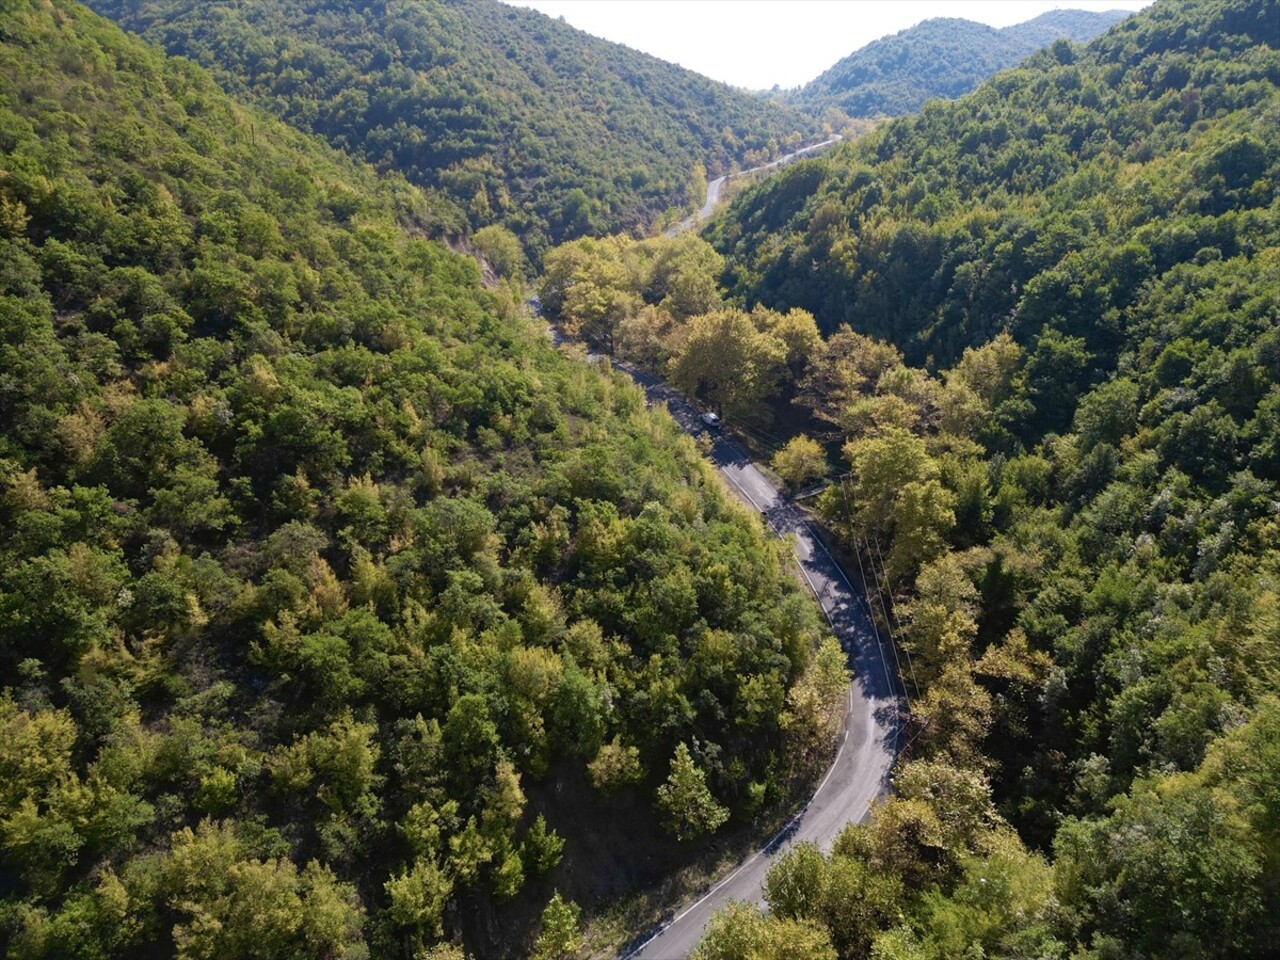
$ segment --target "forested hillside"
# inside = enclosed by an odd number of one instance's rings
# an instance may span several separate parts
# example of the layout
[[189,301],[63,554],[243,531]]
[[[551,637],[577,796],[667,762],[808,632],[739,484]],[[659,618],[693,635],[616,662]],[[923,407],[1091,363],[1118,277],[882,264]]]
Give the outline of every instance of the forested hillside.
[[1124,11],[1092,12],[1077,10],[1054,10],[1023,23],[999,29],[960,18],[933,18],[893,35],[874,41],[845,57],[808,84],[777,99],[816,114],[834,108],[852,117],[898,116],[919,110],[927,100],[940,97],[953,99],[967,93],[999,71],[1014,66],[1029,55],[1059,39],[1085,43],[1128,15]]
[[[1060,43],[955,104],[937,103],[819,159],[793,165],[740,198],[707,235],[729,262],[730,292],[752,302],[810,309],[827,332],[844,323],[897,344],[911,361],[951,365],[965,347],[979,345],[1004,328],[1028,344],[1046,326],[1068,337],[1082,337],[1106,368],[1123,340],[1122,315],[1152,291],[1144,284],[1215,246],[1224,260],[1255,250],[1272,228],[1269,210],[1275,195],[1275,3],[1166,5],[1124,24],[1085,49]],[[1211,46],[1184,21],[1205,19],[1216,45]]]
[[[478,955],[557,954],[577,937],[577,907],[650,881],[703,836],[777,806],[825,755],[827,710],[844,689],[843,655],[821,640],[817,615],[758,521],[729,502],[693,444],[624,380],[560,358],[507,291],[484,292],[475,263],[421,237],[433,207],[415,186],[378,176],[264,114],[232,102],[198,65],[166,56],[70,1],[2,0],[0,14],[0,954],[13,957],[412,957],[461,933]],[[644,863],[624,862],[628,842],[647,845]]]
[[812,120],[627,47],[593,37],[540,13],[490,0],[350,3],[327,0],[270,0],[245,4],[207,3],[202,0],[92,0],[90,6],[169,49],[211,67],[227,89],[251,99],[290,122],[443,196],[457,208],[455,227],[501,223],[521,237],[536,261],[547,244],[582,235],[646,228],[671,207],[683,210],[702,201],[706,174],[719,175],[736,163],[748,166],[814,130]]
[[793,393],[839,447],[842,463],[816,508],[867,574],[876,610],[900,643],[914,724],[892,798],[824,853],[803,847],[774,868],[766,887],[770,916],[742,906],[720,916],[699,957],[941,959],[962,956],[1064,958],[1277,957],[1280,910],[1280,593],[1280,6],[1272,0],[1162,0],[1084,48],[1061,43],[961,100],[889,124],[862,142],[790,168],[740,196],[710,232],[737,296],[756,306],[732,342],[768,335],[768,318],[811,308],[827,337],[807,350]]

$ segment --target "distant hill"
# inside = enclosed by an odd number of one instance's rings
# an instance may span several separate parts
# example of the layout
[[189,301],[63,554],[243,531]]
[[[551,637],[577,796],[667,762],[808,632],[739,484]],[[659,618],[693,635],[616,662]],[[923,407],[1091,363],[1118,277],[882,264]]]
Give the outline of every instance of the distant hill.
[[889,37],[877,40],[847,56],[804,87],[779,99],[814,112],[836,107],[853,117],[896,116],[917,111],[926,100],[938,97],[955,98],[971,91],[992,74],[1013,66],[1041,47],[1063,38],[1077,42],[1088,41],[1128,15],[1120,10],[1098,13],[1076,10],[1054,10],[1026,22],[1001,29],[959,18],[933,18]]
[[334,0],[268,0],[245,4],[214,4],[189,0],[90,0],[89,6],[152,41],[213,69],[225,88],[336,145],[445,196],[458,207],[458,226],[502,223],[522,236],[535,254],[546,244],[585,234],[645,227],[671,206],[687,208],[700,198],[705,175],[772,153],[789,136],[807,136],[814,123],[788,109],[624,46],[599,39],[542,14],[488,0],[450,0],[444,3],[347,3]]

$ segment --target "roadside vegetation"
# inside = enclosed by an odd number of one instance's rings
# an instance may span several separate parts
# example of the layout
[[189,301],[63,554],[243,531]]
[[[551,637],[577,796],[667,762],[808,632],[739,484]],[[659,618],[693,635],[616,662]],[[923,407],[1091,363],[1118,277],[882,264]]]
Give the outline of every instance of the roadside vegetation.
[[699,958],[946,958],[966,955],[1095,958],[1272,956],[1279,937],[1280,820],[1271,785],[1280,778],[1275,621],[1280,463],[1275,459],[1280,339],[1280,10],[1273,2],[1163,0],[1084,48],[1060,43],[955,104],[937,104],[742,194],[708,234],[725,259],[729,298],[765,312],[811,310],[825,337],[809,387],[797,396],[844,444],[838,476],[815,508],[865,571],[884,627],[898,639],[914,723],[893,798],[840,838],[830,855],[801,847],[773,869],[766,886],[769,916],[738,906],[718,918]]
[[[742,826],[790,801],[823,760],[846,672],[778,543],[733,502],[671,419],[646,412],[639,389],[559,356],[505,288],[482,290],[477,263],[421,236],[437,210],[428,196],[398,177],[384,178],[224,94],[201,68],[148,46],[73,3],[5,2],[0,37],[0,891],[0,952],[12,957],[456,956],[460,938],[478,955],[561,955],[579,943],[579,902],[620,895],[654,879],[619,860],[635,836],[663,855],[652,869],[668,872],[699,853],[709,834]],[[476,235],[503,274],[519,274],[518,247],[494,230]]]

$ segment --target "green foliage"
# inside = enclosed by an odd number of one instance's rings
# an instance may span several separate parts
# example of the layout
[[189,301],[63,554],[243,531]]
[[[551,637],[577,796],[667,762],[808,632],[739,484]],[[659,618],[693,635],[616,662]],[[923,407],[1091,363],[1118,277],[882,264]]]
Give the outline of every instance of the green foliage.
[[[527,946],[529,880],[550,873],[582,889],[592,882],[561,856],[581,828],[577,808],[547,801],[550,779],[609,769],[602,783],[659,785],[650,775],[684,742],[701,744],[701,783],[721,799],[716,816],[759,806],[747,785],[777,779],[777,801],[808,772],[785,764],[816,731],[766,708],[797,688],[824,631],[787,569],[787,554],[732,502],[674,421],[645,411],[641,392],[623,378],[563,359],[502,291],[487,293],[475,262],[421,236],[442,226],[439,203],[398,177],[384,178],[225,95],[197,65],[165,56],[72,3],[6,4],[0,40],[0,688],[0,942],[22,957],[363,955],[425,950],[486,896],[504,913],[496,934],[472,933],[486,956]],[[681,257],[665,258],[668,289],[688,281]],[[514,257],[510,236],[493,229],[480,240]]]
[[772,465],[774,470],[792,490],[798,490],[815,481],[825,478],[830,469],[822,446],[811,438],[804,435],[800,435],[791,439],[773,456]]
[[[707,169],[715,176],[736,164],[752,167],[813,130],[811,119],[632,49],[595,38],[536,11],[495,3],[355,5],[324,0],[283,0],[217,8],[188,0],[140,5],[119,0],[95,0],[90,6],[169,50],[214,69],[224,86],[307,131],[429,190],[435,229],[449,231],[500,223],[520,236],[536,261],[550,244],[586,234],[646,230],[671,208],[684,209],[700,203]],[[285,186],[294,196],[306,193],[308,183],[292,179]]]
[[778,861],[769,871],[764,886],[764,894],[772,912],[783,918],[803,917],[815,913],[824,895],[826,886],[826,863],[820,850],[812,844],[800,844]]
[[475,231],[471,238],[473,244],[501,278],[518,281],[523,279],[526,267],[523,251],[518,238],[509,230],[497,224],[492,224]]
[[666,814],[668,827],[678,840],[687,840],[716,830],[729,818],[729,810],[717,802],[708,787],[705,773],[694,761],[685,743],[679,743],[674,753],[668,778],[657,790],[657,804]]
[[669,364],[670,381],[688,396],[702,400],[728,416],[748,414],[777,390],[785,349],[779,339],[757,329],[748,315],[737,310],[722,310],[693,318],[689,323]]
[[756,909],[744,903],[733,902],[711,920],[705,937],[691,956],[692,960],[837,960],[837,956],[825,931],[815,923],[764,916]]
[[558,246],[547,254],[538,287],[545,313],[567,334],[639,362],[653,363],[664,349],[659,340],[671,334],[673,327],[697,314],[705,313],[722,306],[717,281],[725,263],[705,242],[690,233],[673,238],[662,237],[636,241],[620,235],[601,239],[585,238]]
[[637,747],[624,745],[616,738],[610,742],[602,745],[598,753],[587,767],[593,784],[598,789],[607,793],[628,785],[640,782],[644,777],[644,772]]
[[368,955],[360,941],[364,913],[354,903],[355,889],[338,882],[330,870],[312,861],[300,872],[288,858],[259,860],[246,857],[245,846],[228,826],[203,821],[196,831],[186,828],[174,837],[170,855],[161,866],[162,888],[170,904],[184,919],[172,929],[177,957],[194,958],[223,956],[272,957],[288,955],[295,943],[304,942],[320,953],[356,958]]
[[[843,323],[896,344],[912,362],[952,366],[966,347],[982,345],[1004,328],[1029,349],[1047,327],[1069,344],[1084,341],[1075,370],[1060,371],[1080,389],[1115,367],[1119,343],[1141,340],[1131,321],[1164,299],[1160,287],[1200,258],[1250,258],[1273,237],[1279,147],[1269,118],[1274,102],[1276,47],[1274,10],[1258,0],[1174,0],[1126,21],[1084,48],[1067,48],[1073,62],[1045,50],[954,103],[937,102],[813,160],[794,164],[737,197],[707,235],[728,263],[729,293],[751,304],[810,310],[828,335]],[[1049,390],[1026,425],[1025,437],[1068,425],[1073,397]],[[1209,34],[1221,42],[1207,50],[1198,38]]]
[[386,881],[386,890],[389,901],[389,912],[393,922],[419,936],[439,936],[442,931],[441,922],[444,908],[453,888],[453,881],[435,862],[418,859],[413,862],[405,872]]
[[[1278,869],[1273,781],[1276,749],[1278,535],[1275,444],[1280,310],[1276,116],[1280,23],[1276,4],[1244,0],[1156,3],[1084,49],[1058,44],[955,104],[933,106],[823,160],[790,168],[751,191],[713,229],[739,293],[775,306],[811,306],[829,336],[811,355],[796,398],[842,437],[849,478],[824,492],[817,509],[861,564],[884,630],[899,643],[911,709],[910,755],[895,775],[896,794],[839,839],[829,859],[804,849],[783,860],[768,883],[773,911],[823,927],[841,956],[891,958],[1002,956],[1061,958],[1267,956],[1276,940]],[[742,937],[772,921],[741,915]]]
[[725,263],[702,239],[686,234],[635,241],[619,235],[602,239],[582,238],[549,251],[539,289],[544,311],[562,333],[659,374],[664,374],[688,395],[736,419],[761,420],[771,417],[770,403],[776,406],[792,398],[823,345],[813,316],[802,309],[784,313],[758,308],[749,313],[727,306],[715,281]]
[[544,815],[539,814],[523,840],[521,851],[527,869],[532,873],[541,875],[550,872],[560,861],[566,841],[553,831],[548,829]]
[[565,902],[557,891],[542,913],[540,930],[532,955],[533,960],[560,960],[577,952],[583,945],[579,919],[580,911],[577,905],[571,901]]
[[776,99],[816,113],[835,108],[852,117],[897,116],[917,111],[930,99],[962,97],[997,72],[1014,66],[1033,52],[1058,40],[1088,41],[1126,16],[1122,11],[1095,12],[1057,9],[1028,21],[999,29],[959,18],[928,19],[896,34],[872,42],[843,58],[811,82]]

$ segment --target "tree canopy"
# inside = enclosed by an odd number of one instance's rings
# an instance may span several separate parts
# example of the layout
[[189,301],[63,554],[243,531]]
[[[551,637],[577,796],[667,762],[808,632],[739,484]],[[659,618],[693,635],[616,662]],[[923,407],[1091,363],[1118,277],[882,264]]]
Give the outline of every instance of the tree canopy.
[[1280,6],[1257,0],[1160,1],[1084,48],[1059,43],[954,104],[935,104],[823,159],[795,166],[744,193],[708,233],[725,259],[729,293],[756,310],[811,309],[826,336],[810,353],[793,396],[841,447],[840,471],[815,508],[861,569],[883,631],[895,641],[913,721],[892,797],[839,839],[829,855],[801,847],[780,861],[765,884],[771,915],[735,908],[710,927],[704,956],[751,957],[801,923],[847,958],[1047,957],[1269,957],[1280,940],[1276,820],[1258,785],[1276,773],[1276,605],[1278,466],[1274,456],[1280,332],[1280,127]]
[[[781,699],[824,670],[818,611],[789,575],[785,550],[729,498],[691,440],[624,378],[561,357],[506,287],[485,291],[476,262],[424,238],[440,209],[430,196],[394,174],[384,177],[223,93],[203,68],[149,46],[71,2],[4,2],[0,46],[0,945],[10,957],[455,956],[458,939],[479,955],[573,952],[578,942],[577,898],[599,904],[599,875],[581,868],[585,819],[604,826],[603,847],[637,829],[684,856],[663,834],[656,792],[684,743],[716,805],[698,823],[707,832],[784,801],[813,770],[808,745],[818,729],[759,709],[761,689]],[[516,257],[508,236],[494,230],[476,241]],[[565,782],[582,786],[571,801],[548,801]]]
[[293,0],[213,5],[196,0],[137,3],[130,0],[91,0],[90,6],[143,36],[211,68],[228,90],[386,170],[395,170],[443,201],[438,227],[449,232],[501,223],[521,237],[536,262],[549,244],[592,233],[645,230],[670,210],[682,211],[702,202],[706,178],[769,158],[814,131],[815,122],[798,113],[619,44],[600,40],[542,13],[490,0],[348,3],[335,0]]
[[961,97],[1002,69],[1013,67],[1029,55],[1059,39],[1086,43],[1128,15],[1122,11],[1052,10],[1022,23],[1000,28],[954,17],[928,19],[894,35],[874,40],[845,57],[804,86],[777,96],[778,101],[818,114],[837,110],[852,117],[898,116],[918,111],[929,99]]

